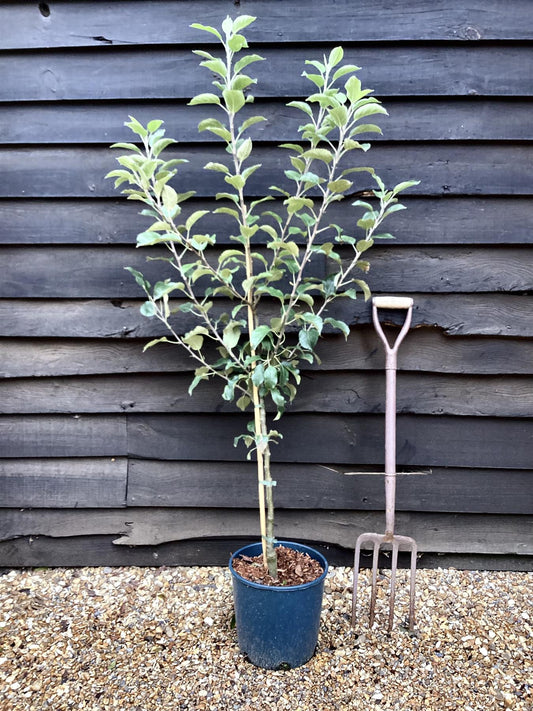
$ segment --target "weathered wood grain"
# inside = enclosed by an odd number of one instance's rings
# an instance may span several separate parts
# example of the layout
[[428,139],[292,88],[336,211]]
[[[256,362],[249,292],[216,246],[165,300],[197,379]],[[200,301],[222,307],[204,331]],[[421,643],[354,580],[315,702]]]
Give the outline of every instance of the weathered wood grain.
[[[176,566],[205,565],[227,566],[231,553],[245,545],[257,541],[257,537],[222,538],[207,538],[167,543],[156,546],[146,546],[130,547],[113,545],[113,536],[96,536],[56,538],[37,536],[24,537],[0,542],[0,565],[7,569],[22,567],[78,567],[83,564],[90,566]],[[417,568],[444,568],[451,567],[462,570],[502,570],[530,572],[533,568],[533,556],[523,555],[498,555],[431,553],[419,554]],[[312,545],[325,555],[330,565],[353,566],[353,550],[308,539],[299,541]],[[409,562],[404,553],[399,554],[399,567],[408,567]],[[366,555],[361,562],[362,567],[371,567]],[[383,568],[388,564],[384,560]]]
[[[132,247],[33,247],[0,247],[0,260],[5,270],[0,287],[0,298],[141,298],[144,293],[129,273],[125,271],[126,265],[141,271],[151,283],[168,278],[175,279],[175,272],[169,264],[158,261],[147,261],[147,257],[165,256],[164,250],[144,249],[137,250]],[[369,254],[371,269],[366,279],[372,290],[434,293],[465,292],[473,293],[527,291],[533,288],[533,247],[520,246],[491,248],[479,247],[417,247],[383,246],[376,245]],[[330,267],[325,260],[315,260],[315,272],[326,276]],[[208,251],[207,258],[216,265],[221,248]],[[233,279],[237,285],[240,279],[237,273]],[[198,282],[199,293],[205,288]]]
[[[128,507],[187,507],[252,508],[257,505],[257,474],[253,463],[189,462],[130,459],[128,470]],[[396,501],[397,511],[405,511],[529,514],[533,512],[533,470],[473,469],[435,468],[398,474]],[[365,473],[369,467],[360,467],[360,471],[350,473],[350,467],[303,464],[276,464],[273,475],[277,483],[275,494],[276,510],[290,508],[311,510],[326,509],[384,510],[384,477],[374,473]],[[487,496],[487,492],[498,491],[498,496]]]
[[124,416],[95,416],[62,415],[32,416],[0,416],[0,454],[1,458],[90,457],[119,457],[127,454],[126,420]]
[[[530,468],[533,454],[533,422],[526,419],[399,415],[397,427],[397,464],[403,466],[429,467],[500,468],[519,469]],[[129,414],[128,419],[129,455],[142,459],[245,461],[244,445],[233,448],[234,438],[245,432],[249,415],[185,415]],[[374,466],[383,459],[383,419],[381,415],[286,414],[279,427],[284,439],[274,447],[273,461],[289,463],[333,463]]]
[[[129,412],[142,413],[191,413],[238,412],[236,405],[220,400],[224,384],[219,379],[197,386],[193,398],[187,393],[193,374],[163,375],[156,373],[147,375],[101,376],[13,379],[0,385],[0,414],[84,414]],[[397,412],[430,415],[462,415],[484,417],[530,417],[533,410],[533,391],[529,377],[504,375],[486,376],[444,375],[418,372],[402,374],[397,383]],[[384,374],[372,371],[302,372],[302,383],[295,401],[287,408],[291,412],[354,413],[383,413],[385,408]]]
[[[0,303],[0,337],[120,339],[126,338],[147,339],[167,335],[165,327],[156,320],[143,317],[139,312],[141,302],[125,300],[42,300],[2,299]],[[436,295],[412,294],[415,301],[413,317],[413,327],[436,326],[451,335],[472,336],[499,336],[529,338],[533,337],[533,315],[527,296],[504,294],[442,294]],[[368,303],[343,299],[331,308],[330,315],[344,320],[351,325],[368,324],[371,320],[370,307]],[[195,325],[194,320],[181,314],[178,329],[184,332]],[[273,315],[265,309],[264,318],[268,319]],[[214,314],[217,310],[217,304],[213,309]]]
[[[533,244],[533,231],[529,228],[533,221],[533,203],[529,198],[515,197],[445,197],[431,198],[408,196],[401,201],[408,209],[396,213],[388,224],[395,237],[394,245],[425,244],[455,245],[486,244],[496,245]],[[124,244],[133,245],[137,234],[148,226],[146,218],[139,216],[139,207],[124,200],[52,199],[2,200],[0,214],[0,244],[24,245],[37,244],[91,245]],[[328,211],[329,219],[347,229],[352,229],[354,212],[349,200],[332,204]],[[205,230],[216,234],[220,244],[229,243],[230,229],[220,219],[220,215],[207,215],[201,220]],[[215,210],[220,204],[205,199],[184,203],[184,219],[190,212],[200,209]],[[280,206],[272,203],[273,210]]]
[[[147,52],[143,49],[128,46],[79,49],[58,49],[45,52],[5,51],[0,57],[0,71],[4,79],[0,88],[0,102],[77,100],[188,99],[209,85],[210,75],[198,65],[198,58],[187,48],[169,48],[159,45]],[[532,91],[529,70],[533,49],[528,45],[482,43],[471,46],[449,44],[391,46],[367,45],[346,48],[345,61],[362,67],[359,75],[363,84],[374,90],[377,96],[530,96]],[[272,47],[261,48],[260,52],[266,61],[255,64],[251,75],[259,79],[254,96],[283,98],[308,95],[314,86],[301,75],[307,59],[320,58],[324,52],[315,48],[292,46],[286,48]]]
[[[164,343],[143,352],[143,341],[45,339],[33,340],[0,338],[0,378],[55,377],[59,376],[140,373],[167,373],[190,372],[193,364],[185,350]],[[402,345],[398,365],[399,370],[450,373],[533,375],[533,341],[526,339],[446,336],[438,329],[421,327],[412,330]],[[318,352],[323,363],[305,366],[313,370],[355,370],[384,369],[384,355],[373,329],[367,325],[351,330],[347,343],[343,336],[327,335],[318,343]]]
[[[238,8],[231,1],[197,0],[193,3],[181,1],[157,0],[146,5],[116,0],[111,4],[99,3],[95,5],[85,2],[55,2],[49,8],[48,14],[29,2],[4,2],[0,8],[0,26],[10,29],[3,41],[6,48],[37,48],[99,46],[111,44],[186,44],[212,40],[189,26],[195,21],[219,26],[226,15],[249,14],[259,17],[256,23],[246,31],[251,42],[336,42],[416,40],[443,40],[532,39],[528,0],[515,0],[509,8],[494,0],[468,5],[455,1],[434,0],[429,7],[420,2],[396,6],[382,0],[373,3],[372,8],[346,0],[336,1],[335,11],[325,15],[318,5],[300,0],[288,4],[269,0],[240,0]],[[387,35],[383,31],[383,17],[387,21]]]
[[[476,196],[499,195],[531,195],[533,191],[533,180],[530,169],[533,159],[533,148],[529,145],[493,145],[452,143],[392,144],[384,143],[373,146],[371,159],[357,155],[345,167],[366,165],[369,160],[387,185],[394,185],[404,180],[416,178],[422,182],[409,190],[411,195],[469,195]],[[84,148],[76,147],[3,148],[2,153],[4,180],[0,188],[0,197],[72,198],[117,197],[112,180],[105,180],[104,176],[116,166],[114,153],[108,149],[93,146]],[[227,187],[220,173],[203,170],[203,165],[214,159],[213,148],[206,144],[193,149],[189,147],[168,151],[168,158],[182,157],[190,162],[183,165],[171,182],[180,191],[185,185],[202,197],[210,197]],[[263,196],[269,193],[270,185],[275,184],[282,188],[291,188],[290,181],[283,175],[289,164],[288,151],[258,147],[254,156],[264,167],[252,175],[246,187],[250,196]],[[349,196],[375,188],[375,184],[367,173],[360,173]]]
[[[131,140],[131,132],[124,124],[130,114],[145,124],[155,117],[165,121],[166,134],[182,142],[216,142],[221,140],[207,132],[198,133],[198,123],[207,115],[205,106],[189,106],[181,101],[156,101],[148,103],[130,100],[118,102],[47,102],[7,104],[2,108],[5,129],[0,137],[0,144],[34,144],[46,140],[46,144],[106,144]],[[529,118],[531,102],[518,98],[463,98],[452,101],[426,97],[415,100],[389,97],[384,101],[390,117],[379,117],[384,136],[372,134],[367,137],[374,142],[399,141],[532,140],[533,132]],[[242,116],[261,115],[267,120],[250,128],[249,135],[257,142],[280,142],[296,140],[302,120],[300,111],[286,106],[283,101],[259,100],[242,108]]]
[[[113,543],[120,546],[157,545],[167,542],[217,536],[242,537],[258,536],[258,519],[256,510],[244,509],[230,514],[224,509],[147,509],[83,511],[63,510],[53,511],[4,509],[0,524],[0,541],[26,536],[43,536],[58,537],[112,534],[117,536]],[[529,534],[532,521],[532,516],[513,516],[400,512],[397,518],[397,531],[413,536],[417,541],[420,551],[438,552],[532,555],[533,551],[533,540]],[[348,511],[327,511],[321,512],[280,510],[278,518],[278,538],[283,539],[309,539],[352,548],[358,535],[364,531],[384,530],[383,513]]]
[[45,508],[117,508],[126,506],[126,492],[128,463],[125,458],[115,457],[88,459],[0,459],[0,507]]

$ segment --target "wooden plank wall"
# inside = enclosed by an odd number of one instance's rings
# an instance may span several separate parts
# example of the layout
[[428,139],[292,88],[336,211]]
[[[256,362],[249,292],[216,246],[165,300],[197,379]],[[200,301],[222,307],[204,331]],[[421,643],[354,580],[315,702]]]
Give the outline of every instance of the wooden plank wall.
[[[155,269],[133,245],[142,225],[135,206],[121,201],[103,176],[115,163],[108,144],[130,138],[122,123],[130,113],[142,120],[161,117],[191,163],[182,173],[198,192],[194,207],[206,206],[219,178],[197,170],[221,148],[195,129],[204,107],[186,108],[187,100],[209,82],[190,50],[210,38],[189,28],[191,22],[219,23],[226,14],[247,13],[259,18],[248,34],[254,49],[270,60],[257,65],[256,111],[269,118],[253,136],[268,174],[252,186],[259,195],[280,165],[275,143],[294,139],[300,116],[284,104],[309,90],[301,76],[304,61],[343,43],[347,59],[363,67],[359,77],[382,98],[390,114],[372,151],[372,163],[388,183],[416,177],[421,181],[389,226],[398,239],[376,249],[368,282],[375,293],[405,293],[415,297],[414,327],[400,352],[398,442],[398,530],[415,537],[426,561],[522,566],[533,560],[533,387],[533,234],[532,13],[530,0],[368,2],[301,0],[202,0],[22,2],[0,4],[0,162],[0,265],[0,566],[186,563],[223,563],[238,541],[257,537],[253,467],[231,443],[248,419],[220,403],[216,388],[208,386],[186,395],[192,365],[183,354],[165,346],[141,354],[142,344],[161,329],[138,314],[140,291],[123,266]],[[301,395],[281,422],[284,440],[276,450],[278,536],[312,541],[349,551],[359,532],[383,528],[383,433],[384,386],[382,353],[370,326],[370,306],[359,302],[342,307],[353,328],[349,340],[328,336],[321,345],[325,365],[306,371]],[[332,219],[349,221],[350,211],[341,204]]]

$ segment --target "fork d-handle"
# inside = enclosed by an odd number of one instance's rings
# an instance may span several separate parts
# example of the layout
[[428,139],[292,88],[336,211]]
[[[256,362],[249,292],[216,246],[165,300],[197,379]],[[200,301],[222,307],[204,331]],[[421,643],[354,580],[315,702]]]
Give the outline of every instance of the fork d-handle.
[[[396,472],[396,383],[397,355],[399,347],[410,327],[412,318],[413,299],[409,297],[385,296],[380,296],[372,298],[372,314],[374,326],[385,347],[386,357],[386,396],[385,419],[385,489],[386,511],[386,528],[385,535],[386,539],[392,539],[394,534],[395,516]],[[407,310],[405,321],[394,343],[390,344],[381,326],[378,313],[378,309],[397,310]]]

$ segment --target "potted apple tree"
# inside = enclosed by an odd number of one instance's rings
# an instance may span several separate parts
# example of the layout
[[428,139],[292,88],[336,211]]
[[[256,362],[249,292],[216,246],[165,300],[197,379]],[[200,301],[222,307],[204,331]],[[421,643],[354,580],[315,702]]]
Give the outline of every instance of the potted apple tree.
[[[242,441],[257,464],[260,542],[239,550],[230,558],[239,644],[253,663],[266,668],[295,667],[312,657],[317,640],[323,585],[328,563],[320,553],[300,544],[275,541],[271,450],[282,435],[273,425],[297,395],[302,365],[316,360],[315,346],[325,330],[340,330],[347,338],[350,325],[331,315],[330,307],[337,299],[369,298],[369,288],[360,276],[370,268],[365,255],[377,239],[391,237],[379,231],[384,219],[401,208],[397,195],[417,182],[405,181],[388,190],[373,169],[353,159],[370,149],[358,136],[382,132],[368,117],[388,113],[370,91],[362,88],[354,65],[343,63],[343,47],[336,47],[320,61],[305,62],[313,70],[303,73],[313,86],[306,100],[287,104],[302,115],[298,142],[279,146],[287,155],[287,168],[269,194],[259,199],[248,199],[250,178],[263,167],[253,160],[254,148],[249,129],[267,119],[241,111],[253,100],[247,91],[256,81],[244,71],[263,57],[246,51],[249,45],[243,32],[256,18],[245,15],[225,19],[220,29],[199,24],[192,26],[216,36],[222,47],[221,57],[199,49],[200,64],[215,76],[214,90],[196,95],[189,105],[205,105],[211,113],[199,123],[198,131],[212,133],[222,142],[221,156],[202,168],[220,174],[220,190],[215,196],[221,205],[213,212],[232,223],[231,248],[220,248],[216,236],[200,229],[206,209],[183,213],[183,204],[195,193],[180,184],[179,159],[165,160],[163,151],[176,141],[166,137],[160,120],[152,120],[145,126],[132,117],[126,124],[136,136],[133,143],[114,144],[127,153],[117,158],[120,167],[107,174],[129,199],[144,203],[143,213],[151,222],[137,237],[137,247],[163,246],[168,250],[164,263],[172,266],[174,276],[151,285],[140,271],[128,268],[147,298],[140,310],[144,316],[161,320],[168,334],[146,344],[145,349],[164,341],[184,348],[197,365],[189,390],[190,394],[204,380],[219,379],[222,398],[253,414],[246,431],[234,443]],[[370,201],[354,200],[354,235],[327,220],[329,206],[358,190],[353,180],[363,171],[376,183]]]

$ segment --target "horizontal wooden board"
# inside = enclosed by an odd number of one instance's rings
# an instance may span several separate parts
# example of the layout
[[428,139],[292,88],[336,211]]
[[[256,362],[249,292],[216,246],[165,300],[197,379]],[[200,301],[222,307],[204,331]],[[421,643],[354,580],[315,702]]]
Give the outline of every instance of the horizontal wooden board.
[[[529,514],[533,512],[533,470],[445,469],[436,467],[432,469],[399,473],[397,479],[396,510],[405,511]],[[257,505],[257,475],[254,463],[198,462],[170,462],[132,459],[129,463],[128,476],[128,506],[252,508]],[[384,477],[376,473],[365,473],[368,468],[361,467],[359,472],[351,472],[349,467],[290,464],[279,464],[274,467],[273,476],[277,483],[274,493],[276,509],[290,508],[319,510],[328,509],[384,510]],[[490,496],[491,491],[498,491],[498,496]]]
[[[147,375],[101,376],[13,379],[0,385],[0,414],[27,414],[64,413],[81,414],[133,412],[138,413],[192,413],[237,412],[236,406],[221,399],[223,384],[220,380],[198,385],[192,397],[187,393],[193,374],[161,375],[156,373]],[[484,417],[530,417],[533,410],[533,391],[529,377],[503,375],[491,376],[460,376],[425,373],[402,373],[397,382],[397,412],[432,415],[462,415]],[[304,372],[298,394],[288,411],[293,412],[350,413],[381,413],[385,411],[384,375],[373,371],[355,372]]]
[[[148,3],[116,1],[112,3],[96,3],[55,1],[46,11],[29,2],[4,2],[0,8],[0,23],[10,29],[3,41],[4,48],[34,48],[96,46],[108,44],[196,44],[200,40],[208,41],[209,37],[189,26],[195,21],[219,26],[226,15],[250,14],[258,18],[255,24],[246,29],[250,42],[342,42],[397,40],[455,40],[474,41],[484,39],[532,39],[528,0],[514,0],[509,8],[494,0],[467,6],[463,3],[435,0],[421,11],[418,4],[392,6],[384,0],[375,1],[370,8],[363,4],[354,4],[348,0],[337,0],[326,14],[319,5],[298,0],[290,3],[268,0],[240,0],[238,6],[228,1],[200,0],[190,3],[179,0],[156,0]],[[387,18],[387,31],[384,37],[383,16]]]
[[99,457],[119,457],[127,454],[126,417],[121,415],[96,417],[92,416],[66,415],[31,416],[0,416],[0,458],[38,458]]
[[[432,198],[416,197],[406,193],[402,201],[407,209],[394,214],[386,226],[395,236],[394,245],[423,244],[437,244],[449,246],[460,244],[533,244],[533,201],[526,197],[461,197],[451,196]],[[148,226],[146,218],[139,215],[139,206],[121,199],[43,199],[0,200],[0,245],[56,244],[72,245],[79,244],[134,244],[136,235]],[[354,211],[349,200],[332,204],[328,210],[328,220],[352,230]],[[220,244],[228,243],[231,231],[218,215],[206,215],[202,220],[203,228],[211,234],[216,233]],[[206,199],[184,202],[184,217],[198,209],[215,210],[220,204]],[[273,209],[282,208],[276,201],[269,206]]]
[[[167,262],[147,261],[147,257],[166,256],[164,249],[136,249],[132,247],[0,247],[0,260],[5,271],[0,287],[0,298],[142,298],[143,292],[131,275],[124,270],[129,266],[141,271],[152,284],[165,278],[175,279],[175,271]],[[372,290],[434,293],[465,292],[473,293],[527,291],[533,288],[533,247],[520,246],[491,248],[479,247],[419,247],[381,246],[377,244],[367,255],[372,266],[366,280]],[[314,273],[325,277],[331,267],[325,260],[315,260]],[[216,263],[221,249],[213,249],[206,252],[208,259]],[[199,294],[203,288],[202,282],[198,282]],[[234,276],[236,285],[239,281],[238,274]]]
[[[249,416],[228,414],[214,415],[189,414],[185,415],[127,414],[128,431],[126,440],[125,415],[70,415],[5,415],[0,418],[1,457],[5,458],[88,457],[131,455],[136,458],[171,460],[189,460],[246,461],[244,445],[234,448],[233,439],[245,431]],[[530,469],[533,452],[532,422],[526,419],[484,418],[469,417],[400,415],[398,419],[398,466],[430,467],[434,466],[523,469]],[[286,414],[280,427],[285,439],[273,449],[275,462],[325,463],[376,466],[383,458],[383,415],[353,415]]]
[[[207,538],[174,542],[153,546],[130,547],[113,545],[113,536],[94,536],[55,538],[40,536],[22,537],[0,543],[0,564],[5,570],[22,567],[136,566],[189,566],[193,565],[226,566],[231,554],[243,546],[257,541],[257,537],[219,538]],[[417,569],[445,568],[450,567],[461,570],[488,570],[533,571],[533,556],[523,555],[498,555],[431,553],[425,552],[418,555]],[[310,539],[299,542],[310,544],[325,555],[330,565],[353,566],[353,550],[319,542]],[[400,553],[398,566],[406,568],[409,564],[408,554]],[[361,567],[372,567],[365,554],[361,562]],[[388,561],[380,561],[381,567],[387,567]]]
[[[2,299],[0,303],[0,337],[61,338],[90,338],[117,339],[128,338],[149,339],[166,335],[165,327],[156,320],[143,317],[139,312],[140,302],[125,300],[42,300]],[[533,336],[533,315],[527,296],[503,294],[483,294],[477,295],[443,294],[437,295],[413,294],[415,305],[413,316],[413,327],[426,326],[436,326],[451,335],[501,336],[529,338]],[[342,299],[330,309],[330,315],[344,320],[351,325],[368,324],[371,320],[371,310],[369,304],[359,300]],[[186,331],[195,325],[194,320],[183,315],[179,323],[179,330]],[[265,320],[274,314],[265,310]]]
[[128,469],[128,461],[124,458],[100,458],[89,459],[0,459],[0,507],[45,508],[116,508],[126,506],[126,492]]
[[[43,536],[58,537],[113,534],[117,536],[113,543],[120,546],[157,545],[167,542],[217,536],[238,537],[258,536],[258,516],[255,510],[244,509],[238,512],[221,509],[145,509],[83,511],[61,510],[28,510],[4,509],[0,524],[0,540],[7,540],[23,536]],[[397,518],[397,532],[413,536],[417,541],[420,551],[440,552],[531,555],[533,551],[533,540],[529,534],[532,521],[532,516],[513,516],[400,512]],[[280,510],[277,519],[277,535],[282,539],[304,538],[352,548],[359,533],[384,530],[383,514],[375,512],[326,511],[322,512]]]
[[[209,90],[211,77],[188,48],[171,48],[159,45],[148,52],[142,48],[104,46],[100,48],[50,50],[45,53],[6,50],[0,57],[0,72],[4,79],[0,88],[0,102],[76,100],[187,99],[200,92]],[[378,96],[531,96],[532,90],[529,71],[533,50],[532,46],[507,43],[483,43],[474,45],[366,45],[346,48],[344,60],[363,68],[358,74],[365,87],[373,89]],[[308,96],[315,86],[301,75],[307,59],[321,59],[325,47],[288,47],[281,50],[276,46],[259,49],[266,61],[251,66],[250,74],[259,80],[252,93],[259,98]]]
[[[16,378],[106,374],[190,372],[193,363],[185,350],[164,343],[143,352],[143,342],[132,341],[104,340],[0,339],[0,378]],[[421,328],[411,330],[400,351],[398,365],[399,370],[448,373],[501,374],[533,375],[533,341],[527,339],[458,337],[446,337],[439,329]],[[384,353],[372,328],[365,326],[352,330],[346,343],[344,336],[326,335],[317,345],[322,364],[305,365],[312,370],[359,370],[380,369],[384,368]]]
[[[0,138],[0,144],[106,144],[131,140],[131,131],[123,124],[131,114],[144,124],[154,118],[164,120],[167,134],[183,143],[201,141],[217,142],[221,140],[208,132],[198,133],[198,124],[206,115],[206,106],[189,106],[182,102],[162,101],[156,102],[64,102],[6,104],[2,109],[5,129]],[[519,99],[480,98],[475,99],[465,98],[445,100],[426,98],[413,101],[405,98],[388,98],[385,102],[389,117],[379,117],[384,136],[369,134],[368,139],[376,143],[383,140],[398,141],[532,140],[533,132],[529,118],[531,107],[530,101]],[[298,128],[302,123],[302,114],[298,109],[286,107],[284,102],[259,100],[242,108],[242,117],[261,115],[267,120],[250,128],[249,135],[256,141],[280,142],[297,140]]]
[[[436,466],[521,469],[530,467],[533,454],[533,422],[527,419],[482,418],[470,417],[399,415],[397,426],[397,464],[403,466],[430,467]],[[129,414],[128,419],[129,452],[134,457],[146,459],[244,461],[245,445],[233,446],[234,438],[245,432],[249,415],[185,415]],[[379,415],[286,414],[278,427],[284,439],[273,448],[273,460],[277,462],[322,463],[326,464],[337,463],[374,466],[383,459],[383,417]]]
[[[367,155],[357,151],[344,167],[372,165],[387,185],[392,186],[407,179],[418,179],[420,184],[410,189],[408,194],[433,196],[442,195],[532,195],[533,179],[530,168],[533,161],[533,146],[512,144],[496,145],[451,143],[393,144],[376,144]],[[117,197],[113,181],[103,179],[107,173],[116,167],[115,157],[120,152],[94,146],[83,148],[5,148],[0,151],[5,179],[0,187],[0,197],[59,197],[70,198]],[[224,154],[215,156],[210,145],[168,151],[168,159],[182,158],[191,162],[181,166],[177,176],[170,182],[178,191],[195,190],[199,197],[212,197],[228,187],[220,173],[202,170],[205,164],[218,158],[225,161]],[[290,165],[288,151],[259,147],[254,152],[255,159],[264,167],[252,175],[247,184],[247,192],[254,197],[267,195],[272,184],[292,190],[292,183],[283,174]],[[375,184],[367,173],[359,173],[347,198],[374,188]]]

